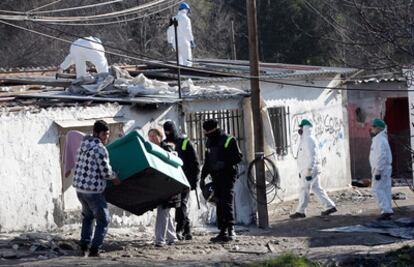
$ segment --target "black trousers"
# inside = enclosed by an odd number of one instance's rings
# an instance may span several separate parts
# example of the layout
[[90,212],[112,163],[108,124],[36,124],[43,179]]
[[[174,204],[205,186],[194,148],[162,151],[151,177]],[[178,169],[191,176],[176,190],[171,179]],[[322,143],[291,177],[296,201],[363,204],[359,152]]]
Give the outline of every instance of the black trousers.
[[236,177],[223,174],[218,177],[213,177],[214,192],[216,199],[216,205],[217,225],[220,230],[224,230],[227,228],[235,225],[234,208],[233,202],[234,196],[234,186]]
[[190,224],[188,209],[188,202],[190,193],[189,189],[181,193],[181,198],[180,207],[176,208],[175,215],[175,219],[177,224],[176,227],[176,232],[179,233],[183,232],[184,235],[189,234],[191,234]]

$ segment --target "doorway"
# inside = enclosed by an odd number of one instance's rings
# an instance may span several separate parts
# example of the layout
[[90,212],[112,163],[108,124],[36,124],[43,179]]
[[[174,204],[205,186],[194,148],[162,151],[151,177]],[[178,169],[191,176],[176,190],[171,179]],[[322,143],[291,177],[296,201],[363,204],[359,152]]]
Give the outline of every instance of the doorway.
[[386,103],[386,113],[384,118],[388,128],[389,141],[392,153],[393,161],[393,178],[403,178],[412,179],[413,177],[411,169],[412,156],[410,151],[406,148],[410,148],[410,127],[409,108],[408,97],[402,97],[398,98],[387,98]]

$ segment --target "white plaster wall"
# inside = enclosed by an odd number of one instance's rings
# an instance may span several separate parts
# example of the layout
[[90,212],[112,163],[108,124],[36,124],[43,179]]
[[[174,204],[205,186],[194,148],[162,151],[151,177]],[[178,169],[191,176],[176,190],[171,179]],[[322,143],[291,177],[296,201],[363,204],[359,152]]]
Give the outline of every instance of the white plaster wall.
[[[295,156],[296,157],[298,142],[297,126],[302,118],[308,118],[314,122],[314,131],[320,150],[322,165],[321,185],[329,191],[346,188],[351,184],[349,157],[349,148],[347,122],[347,112],[343,102],[344,100],[340,92],[334,91],[285,85],[281,85],[261,82],[261,94],[268,107],[286,106],[290,108],[290,135],[288,140],[291,145],[288,155],[277,159],[277,165],[281,179],[281,189],[278,194],[282,199],[287,200],[297,198],[298,175]],[[246,187],[246,178],[239,180],[236,186],[236,209],[242,217],[251,220],[255,212],[255,206]],[[339,77],[331,76],[310,82],[302,81],[282,80],[281,82],[293,83],[300,85],[322,87],[333,87],[338,86]],[[192,112],[200,107],[215,108],[219,106],[226,109],[231,105],[228,100],[221,99],[199,106],[191,107]],[[248,90],[251,84],[247,81],[236,81],[222,84],[228,86]],[[240,200],[243,204],[242,212],[237,205]],[[245,140],[252,140],[248,135]]]
[[[345,188],[350,185],[351,181],[348,159],[349,155],[346,138],[347,134],[344,122],[348,121],[344,117],[344,112],[341,94],[336,91],[325,90],[310,88],[302,88],[294,86],[282,86],[274,84],[261,83],[262,95],[268,107],[275,107],[282,106],[289,107],[290,113],[289,119],[290,131],[289,142],[291,146],[288,155],[283,157],[279,157],[277,163],[281,179],[281,186],[283,191],[280,191],[281,198],[290,199],[297,197],[298,175],[296,161],[297,150],[299,139],[297,132],[299,122],[304,118],[310,119],[314,125],[313,131],[317,140],[320,151],[322,166],[322,174],[321,183],[324,188],[330,190]],[[332,81],[328,80],[314,81],[312,84],[303,82],[303,84],[326,87]]]
[[[62,199],[68,202],[65,206],[71,207],[64,212],[77,212],[80,206],[72,187],[65,192],[65,198],[62,198],[62,185],[58,128],[54,121],[95,119],[122,116],[126,122],[124,129],[126,133],[131,130],[139,128],[144,135],[149,128],[158,125],[162,125],[163,120],[168,119],[177,120],[177,112],[175,108],[161,108],[157,110],[147,111],[132,109],[128,106],[121,106],[113,104],[106,104],[92,107],[58,108],[43,109],[38,112],[4,113],[0,116],[0,130],[2,134],[0,141],[0,180],[2,184],[0,190],[0,231],[4,232],[17,231],[46,231],[60,226],[63,221]],[[154,219],[151,212],[140,217],[132,216],[125,212],[117,210],[113,214],[113,223],[123,225],[149,225]]]
[[60,164],[59,160],[60,154],[57,127],[53,124],[53,120],[74,119],[85,119],[112,116],[120,111],[120,107],[107,105],[93,108],[75,108],[42,110],[38,113],[26,112],[11,114],[2,113],[0,117],[0,131],[2,135],[0,142],[0,180],[2,185],[0,189],[0,231],[10,231],[33,230],[42,231],[56,227],[62,220],[62,210],[61,193],[62,189]]

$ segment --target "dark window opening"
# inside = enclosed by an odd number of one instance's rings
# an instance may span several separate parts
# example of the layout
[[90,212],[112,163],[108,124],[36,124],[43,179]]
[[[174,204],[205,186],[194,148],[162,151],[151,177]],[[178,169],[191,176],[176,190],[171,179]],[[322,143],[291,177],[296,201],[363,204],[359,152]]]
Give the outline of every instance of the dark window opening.
[[202,125],[205,120],[214,118],[219,121],[219,127],[226,133],[234,136],[240,145],[242,140],[244,139],[243,124],[243,115],[241,110],[234,109],[236,110],[220,110],[208,111],[189,113],[186,114],[186,132],[188,136],[193,143],[201,161],[204,161],[205,149],[205,136],[203,130]]
[[285,107],[274,107],[272,108],[268,108],[268,111],[271,123],[274,139],[276,146],[276,151],[277,155],[282,156],[286,156],[288,153],[289,144],[288,143],[288,136],[289,132],[288,125],[289,121],[288,119],[289,113],[289,109]]

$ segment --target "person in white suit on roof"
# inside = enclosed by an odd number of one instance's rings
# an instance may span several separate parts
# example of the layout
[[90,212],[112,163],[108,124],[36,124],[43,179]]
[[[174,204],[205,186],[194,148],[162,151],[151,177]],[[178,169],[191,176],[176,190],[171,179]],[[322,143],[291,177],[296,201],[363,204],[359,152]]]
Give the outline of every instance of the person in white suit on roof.
[[95,37],[90,36],[88,37],[78,39],[72,43],[69,54],[59,68],[58,73],[61,73],[75,63],[76,71],[76,77],[78,78],[85,77],[89,76],[86,66],[87,61],[91,63],[95,66],[97,73],[108,73],[109,70],[104,48],[100,39]]
[[[190,18],[187,16],[190,10],[190,6],[186,3],[182,2],[179,6],[179,10],[177,15],[173,19],[177,20],[178,24],[177,28],[178,44],[179,60],[179,64],[190,67],[192,66],[192,50],[196,47],[192,31],[192,26]],[[167,40],[170,46],[176,51],[175,32],[174,25],[171,25],[167,31]]]

